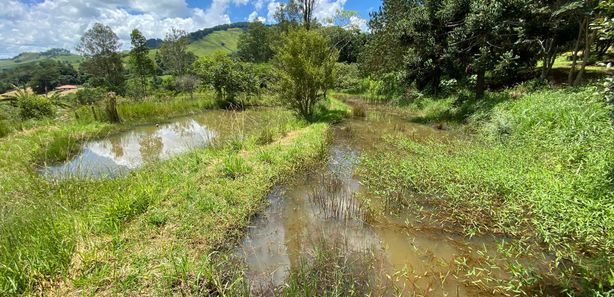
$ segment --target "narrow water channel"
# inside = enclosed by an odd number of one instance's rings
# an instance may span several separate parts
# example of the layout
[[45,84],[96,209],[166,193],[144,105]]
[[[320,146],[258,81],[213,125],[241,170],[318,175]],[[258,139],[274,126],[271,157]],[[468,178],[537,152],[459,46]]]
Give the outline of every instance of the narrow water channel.
[[[247,275],[253,295],[264,295],[273,288],[277,288],[286,281],[291,271],[304,257],[308,258],[322,241],[332,241],[342,244],[346,253],[368,253],[384,260],[384,268],[380,271],[368,272],[392,275],[404,273],[396,279],[396,284],[404,295],[453,296],[474,296],[471,291],[450,275],[455,258],[466,252],[467,243],[461,237],[436,230],[424,231],[398,227],[391,223],[381,223],[369,222],[357,197],[363,190],[354,172],[359,161],[359,156],[378,144],[382,136],[392,131],[401,131],[423,138],[445,138],[444,132],[422,125],[415,124],[400,116],[380,111],[371,111],[366,119],[353,119],[336,127],[328,161],[319,168],[305,173],[288,184],[278,186],[269,194],[270,206],[265,212],[254,219],[242,243],[241,254],[247,266]],[[473,244],[479,245],[484,243],[478,241]]]

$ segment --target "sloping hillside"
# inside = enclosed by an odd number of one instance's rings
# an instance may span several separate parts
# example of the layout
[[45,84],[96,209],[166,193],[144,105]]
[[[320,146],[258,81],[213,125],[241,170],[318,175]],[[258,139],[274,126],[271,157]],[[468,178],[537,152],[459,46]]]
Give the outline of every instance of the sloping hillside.
[[34,53],[28,52],[22,53],[15,57],[10,59],[0,59],[0,71],[5,70],[12,69],[20,65],[24,65],[38,62],[50,59],[69,63],[76,67],[80,64],[83,58],[77,55],[68,52],[64,52],[56,54],[49,54],[49,50],[48,52],[38,53]]
[[[191,42],[188,46],[188,50],[192,52],[199,57],[212,55],[214,53],[218,51],[229,53],[237,52],[239,39],[244,31],[240,28],[231,28],[226,30],[213,32],[197,40]],[[150,49],[150,58],[154,58],[159,49]],[[125,55],[125,62],[129,58]]]
[[207,56],[212,54],[217,51],[221,51],[229,53],[237,51],[239,38],[243,32],[243,30],[238,28],[234,28],[223,31],[217,31],[210,34],[198,40],[193,42],[189,45],[188,49],[198,56]]

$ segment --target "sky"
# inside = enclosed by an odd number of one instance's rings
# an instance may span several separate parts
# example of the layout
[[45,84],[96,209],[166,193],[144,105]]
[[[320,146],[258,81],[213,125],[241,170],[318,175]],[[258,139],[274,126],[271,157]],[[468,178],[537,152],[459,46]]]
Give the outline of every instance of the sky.
[[[87,29],[97,22],[110,26],[119,37],[125,50],[129,47],[129,33],[136,27],[148,38],[163,38],[166,32],[173,27],[191,32],[201,29],[227,23],[258,20],[267,23],[274,23],[273,15],[277,7],[287,0],[0,0],[0,58],[11,58],[22,52],[38,52],[53,48],[65,48],[73,51],[81,36]],[[367,31],[366,23],[369,18],[369,12],[377,10],[383,0],[317,0],[315,15],[320,21],[332,17],[339,9],[356,11],[357,15],[351,18],[351,24]]]

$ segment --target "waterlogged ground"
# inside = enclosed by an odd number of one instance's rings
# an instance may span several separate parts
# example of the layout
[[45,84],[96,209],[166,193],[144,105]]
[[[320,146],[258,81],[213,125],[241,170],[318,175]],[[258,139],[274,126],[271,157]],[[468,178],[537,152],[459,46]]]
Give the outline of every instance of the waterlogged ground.
[[354,175],[360,153],[369,150],[383,134],[395,131],[403,131],[414,134],[418,137],[445,137],[444,133],[430,127],[412,124],[400,117],[383,112],[374,112],[369,114],[367,119],[355,119],[336,129],[328,163],[295,179],[293,183],[278,187],[268,196],[272,206],[255,220],[243,243],[242,249],[248,268],[248,276],[253,292],[259,293],[281,285],[285,282],[293,266],[299,265],[301,258],[310,255],[324,241],[333,241],[341,243],[346,253],[371,253],[385,260],[384,269],[378,272],[392,276],[398,271],[405,273],[407,277],[400,277],[397,284],[407,292],[425,292],[439,295],[468,296],[470,292],[452,277],[445,278],[449,264],[464,252],[458,240],[440,232],[411,230],[396,227],[391,224],[370,223],[357,197],[361,192],[360,182]]
[[271,205],[264,213],[254,219],[240,248],[240,253],[247,267],[246,275],[253,295],[269,295],[273,291],[283,289],[294,271],[313,260],[322,249],[331,246],[342,249],[345,259],[342,265],[356,265],[358,272],[367,260],[369,271],[362,272],[377,280],[384,287],[372,291],[394,295],[425,296],[496,296],[494,289],[490,288],[493,279],[505,279],[508,275],[499,269],[481,270],[477,265],[491,261],[493,265],[497,264],[498,253],[497,238],[493,236],[467,238],[451,228],[429,220],[424,211],[394,209],[382,217],[374,219],[368,214],[366,205],[361,205],[361,195],[367,195],[355,173],[361,154],[366,154],[375,149],[382,137],[395,133],[404,133],[422,141],[445,141],[450,137],[446,132],[433,127],[411,123],[406,115],[394,113],[385,109],[372,109],[365,118],[356,118],[336,127],[328,161],[320,167],[296,177],[293,182],[276,187],[268,197]]
[[214,110],[197,115],[175,119],[168,123],[144,125],[136,127],[127,132],[111,135],[105,138],[86,142],[78,155],[66,162],[45,167],[41,169],[41,174],[51,179],[70,177],[89,178],[112,177],[121,176],[146,164],[166,159],[226,140],[231,137],[238,137],[258,128],[271,119],[274,111],[255,111],[237,112]]

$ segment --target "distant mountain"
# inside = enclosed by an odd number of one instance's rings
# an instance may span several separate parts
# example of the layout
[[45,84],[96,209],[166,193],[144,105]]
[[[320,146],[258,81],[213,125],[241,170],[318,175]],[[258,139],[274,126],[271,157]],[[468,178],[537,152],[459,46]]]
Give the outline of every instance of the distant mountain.
[[47,51],[38,53],[30,52],[25,52],[18,55],[10,59],[0,59],[0,71],[12,69],[20,65],[24,65],[28,64],[35,63],[49,59],[57,60],[58,61],[67,62],[75,66],[79,64],[83,61],[82,57],[78,55],[70,53],[70,51],[63,49],[59,49],[51,49]]

